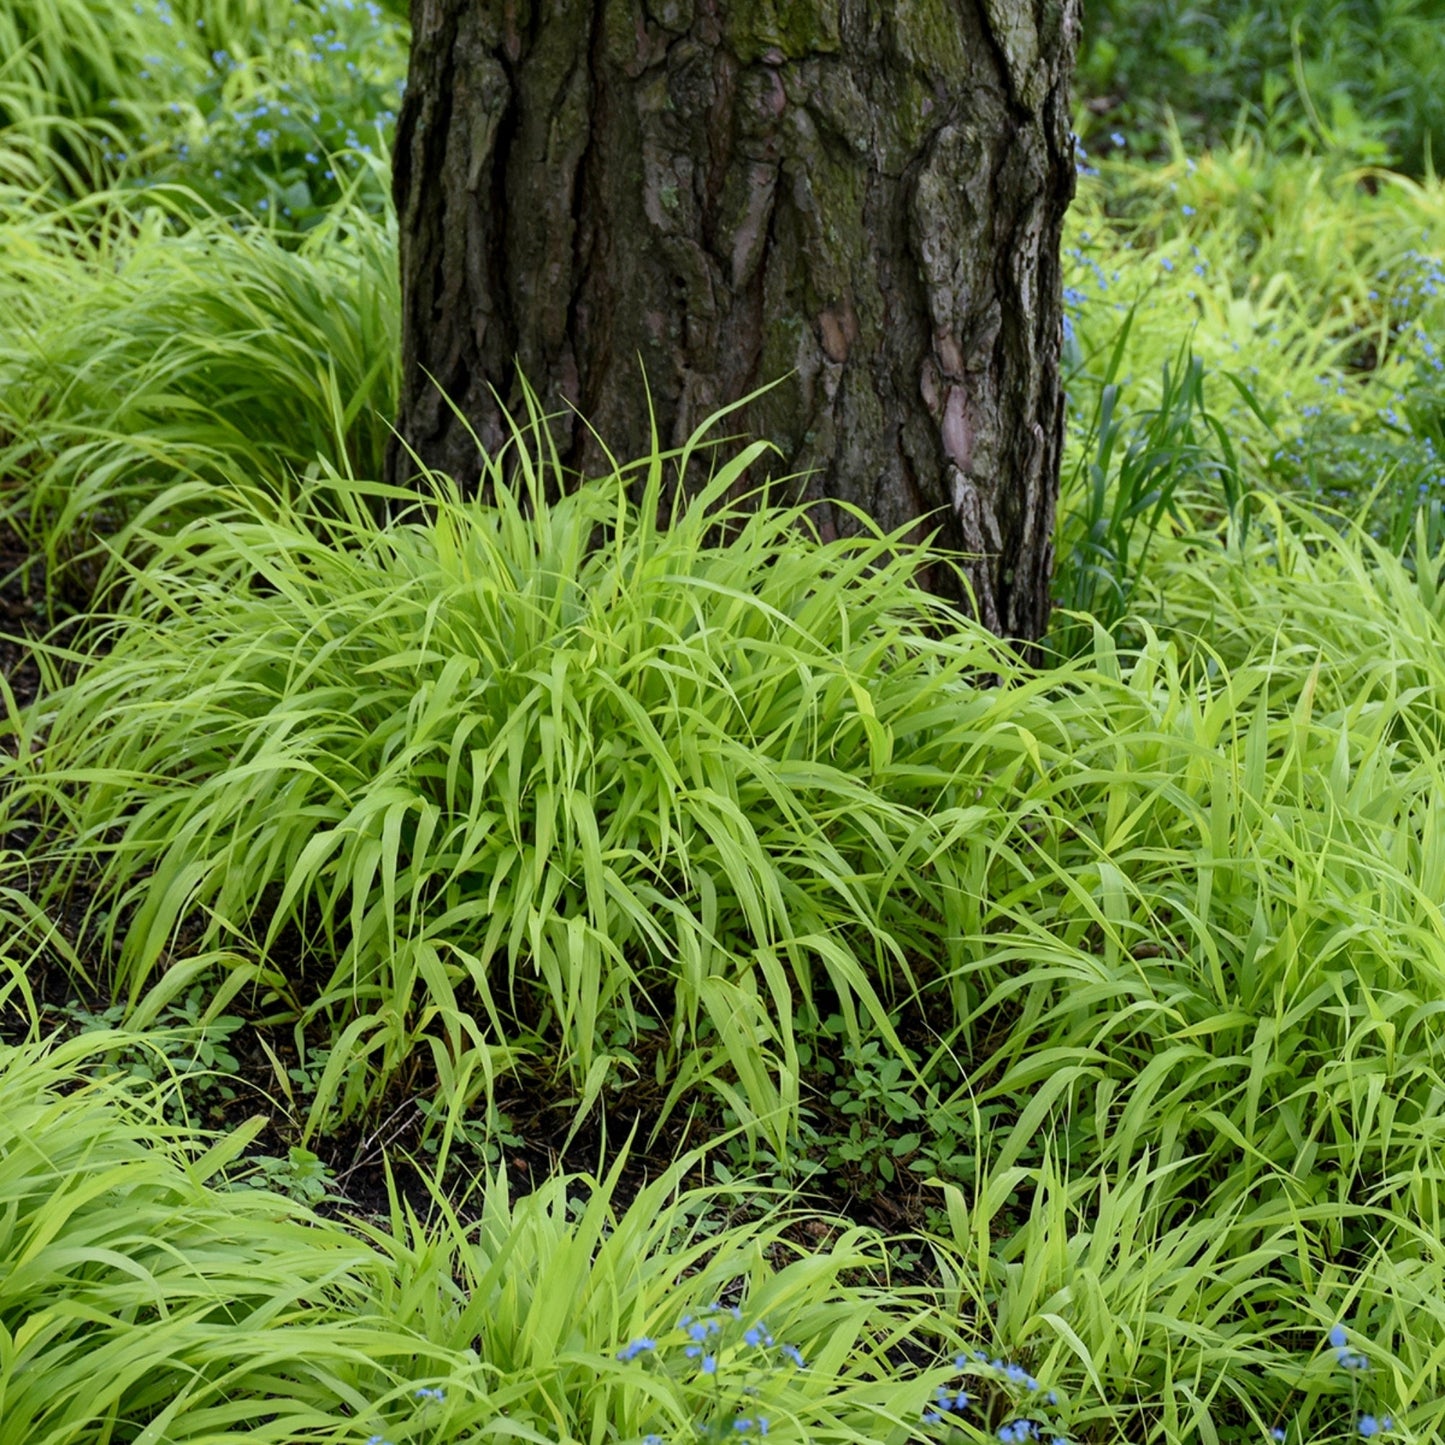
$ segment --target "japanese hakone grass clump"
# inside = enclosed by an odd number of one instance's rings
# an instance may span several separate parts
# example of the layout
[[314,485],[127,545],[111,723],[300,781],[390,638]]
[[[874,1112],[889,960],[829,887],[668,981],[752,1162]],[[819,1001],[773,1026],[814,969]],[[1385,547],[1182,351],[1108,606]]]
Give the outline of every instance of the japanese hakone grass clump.
[[66,1445],[125,1439],[301,1441],[348,1439],[346,1412],[391,1388],[419,1351],[417,1338],[363,1315],[380,1258],[338,1226],[318,1226],[278,1197],[217,1187],[221,1171],[246,1143],[244,1134],[203,1149],[201,1141],[168,1128],[153,1094],[126,1081],[89,1078],[84,1072],[99,1038],[55,1048],[0,1046],[0,1314],[5,1349],[0,1354],[0,1440],[10,1445],[44,1440]]
[[1093,662],[1104,679],[1089,690],[1097,722],[1079,710],[1066,749],[1044,743],[1041,770],[1019,773],[1015,797],[996,802],[987,825],[955,840],[950,857],[964,904],[945,988],[960,1028],[949,1041],[967,1076],[960,1096],[993,1121],[999,1168],[1036,1164],[1048,1139],[1074,1175],[1106,1173],[1143,1150],[1181,1172],[1175,1183],[1184,1194],[1210,1180],[1299,1179],[1300,1201],[1322,1196],[1360,1203],[1359,1226],[1339,1225],[1353,1250],[1367,1247],[1364,1201],[1408,1217],[1436,1218],[1442,1132],[1436,1101],[1445,1082],[1445,1044],[1433,1004],[1445,988],[1445,927],[1435,901],[1445,859],[1435,807],[1445,772],[1428,702],[1416,717],[1414,689],[1384,675],[1348,680],[1303,645],[1284,655],[1267,638],[1233,669],[1156,639],[1138,654],[1111,654],[1102,635]]
[[[1009,1359],[964,1357],[932,1406],[939,1439],[967,1423],[1005,1440],[1172,1442],[1210,1439],[1235,1445],[1264,1440],[1342,1442],[1378,1435],[1420,1441],[1435,1439],[1445,1414],[1439,1363],[1445,1316],[1439,1301],[1445,1262],[1437,1230],[1411,1215],[1333,1198],[1311,1198],[1297,1177],[1204,1179],[1143,1151],[1095,1175],[1069,1173],[1050,1152],[1039,1166],[983,1167],[973,1189],[945,1188],[947,1223],[934,1247],[942,1309],[966,1319],[986,1318]],[[1355,1222],[1369,1238],[1359,1252],[1341,1252],[1340,1239]]]
[[[322,1442],[476,1440],[478,1430],[534,1440],[737,1438],[746,1429],[788,1440],[862,1441],[904,1437],[899,1422],[913,1419],[939,1371],[899,1367],[889,1352],[901,1338],[935,1335],[945,1353],[956,1331],[929,1306],[845,1281],[880,1266],[878,1247],[854,1229],[825,1251],[790,1254],[780,1236],[790,1216],[702,1232],[709,1197],[678,1188],[686,1160],[623,1206],[615,1197],[618,1171],[599,1181],[559,1176],[525,1199],[509,1200],[504,1177],[487,1180],[467,1203],[475,1224],[442,1207],[425,1223],[395,1200],[391,1222],[348,1228],[248,1186],[238,1158],[254,1128],[218,1140],[168,1126],[155,1088],[95,1071],[102,1051],[144,1036],[103,1035],[58,1046],[0,1047],[0,1400],[0,1443],[90,1445],[119,1440]],[[697,1317],[720,1323],[703,1362],[670,1345]],[[655,1340],[657,1360],[638,1360],[638,1337]]]
[[1368,505],[1353,517],[1328,514],[1289,498],[1259,499],[1260,526],[1243,539],[1236,536],[1224,547],[1187,527],[1159,547],[1141,593],[1142,611],[1164,635],[1205,647],[1224,668],[1243,667],[1269,637],[1271,686],[1280,706],[1296,706],[1302,697],[1312,711],[1348,720],[1350,730],[1366,724],[1390,744],[1389,760],[1428,771],[1440,765],[1445,739],[1445,534],[1438,505],[1419,509],[1400,549],[1366,531]]
[[[973,1183],[945,1190],[960,1309],[986,1306],[1018,1357],[1064,1392],[1074,1420],[1113,1421],[1127,1440],[1251,1439],[1280,1428],[1292,1439],[1341,1439],[1393,1428],[1422,1440],[1445,1419],[1439,1367],[1445,1070],[1438,1001],[1445,991],[1445,928],[1438,905],[1445,860],[1437,803],[1445,784],[1439,658],[1445,656],[1445,550],[1422,529],[1405,562],[1361,531],[1317,519],[1302,506],[1263,505],[1249,542],[1223,548],[1212,529],[1163,541],[1154,554],[1146,612],[1170,633],[1125,651],[1100,629],[1092,653],[1094,709],[1069,717],[1067,752],[1044,739],[1043,766],[952,852],[967,897],[978,901],[960,941],[951,988],[976,1150]],[[1343,1315],[1375,1367],[1367,1380],[1279,1341],[1318,1340]]]
[[966,1336],[966,1324],[938,1312],[928,1291],[881,1287],[888,1263],[880,1236],[842,1222],[827,1248],[792,1244],[787,1234],[798,1219],[788,1201],[760,1192],[748,1223],[718,1224],[736,1197],[679,1187],[698,1160],[682,1157],[623,1204],[617,1196],[626,1168],[621,1156],[602,1178],[554,1177],[526,1196],[511,1200],[502,1171],[487,1180],[482,1197],[459,1202],[477,1222],[465,1227],[452,1207],[439,1202],[437,1223],[424,1227],[399,1203],[387,1227],[363,1230],[392,1264],[395,1294],[378,1302],[384,1313],[476,1362],[471,1373],[421,1382],[434,1393],[419,1402],[398,1399],[376,1424],[380,1439],[471,1439],[464,1426],[505,1419],[539,1439],[705,1442],[765,1437],[856,1444],[914,1439],[920,1415]]
[[[1061,487],[1054,596],[1060,607],[1047,646],[1060,657],[1087,650],[1094,620],[1137,642],[1126,621],[1155,541],[1187,527],[1247,530],[1257,497],[1290,494],[1329,510],[1367,510],[1369,532],[1399,552],[1410,547],[1415,510],[1445,498],[1445,350],[1437,340],[1445,320],[1445,261],[1433,240],[1445,215],[1445,193],[1436,181],[1418,184],[1357,167],[1345,156],[1280,157],[1248,139],[1233,150],[1149,168],[1113,163],[1082,185],[1065,244],[1067,389],[1072,417]],[[1179,317],[1195,318],[1182,338]]]
[[[725,500],[763,450],[755,444],[720,468],[707,491],[658,526],[663,456],[652,457],[639,507],[620,473],[547,503],[544,462],[525,456],[515,492],[492,462],[489,503],[462,501],[437,480],[426,498],[328,482],[329,517],[234,492],[225,515],[144,540],[152,550],[95,655],[68,686],[56,678],[21,724],[12,807],[37,807],[53,849],[50,894],[92,872],[92,919],[118,988],[136,995],[164,964],[181,925],[197,930],[188,947],[250,949],[274,994],[343,1035],[315,1105],[355,1107],[387,1083],[425,1036],[452,1098],[464,1099],[518,1052],[540,1047],[594,1093],[611,1062],[656,1072],[675,1101],[704,1080],[722,1089],[740,1118],[783,1144],[799,1107],[798,1029],[819,1007],[842,1012],[855,1045],[865,1029],[892,1040],[891,1010],[913,999],[958,906],[937,863],[950,834],[985,817],[972,754],[985,744],[1003,772],[1027,756],[1029,742],[985,724],[1001,697],[968,679],[1019,673],[1001,646],[914,587],[915,557],[865,526],[857,539],[819,543],[797,509],[739,508]],[[378,530],[377,504],[410,511]]]
[[240,232],[218,220],[174,231],[158,192],[144,211],[111,192],[60,208],[12,206],[0,221],[0,507],[50,564],[89,547],[94,529],[117,532],[135,515],[204,507],[214,487],[234,475],[282,489],[326,458],[342,472],[379,473],[395,394],[397,362],[394,244],[390,232],[357,213],[339,214],[298,250],[285,250],[261,232]]

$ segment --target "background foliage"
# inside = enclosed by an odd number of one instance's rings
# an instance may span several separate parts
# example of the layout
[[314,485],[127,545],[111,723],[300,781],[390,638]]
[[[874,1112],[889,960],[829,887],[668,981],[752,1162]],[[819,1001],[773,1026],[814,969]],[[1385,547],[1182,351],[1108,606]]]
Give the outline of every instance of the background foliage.
[[1293,0],[1227,0],[1224,4],[1181,5],[1162,0],[1099,0],[1087,7],[1078,78],[1086,99],[1086,135],[1104,146],[1156,149],[1176,124],[1193,152],[1258,128],[1273,149],[1349,148],[1365,159],[1392,162],[1417,177],[1440,158],[1445,137],[1445,41],[1435,0],[1332,0],[1322,5]]

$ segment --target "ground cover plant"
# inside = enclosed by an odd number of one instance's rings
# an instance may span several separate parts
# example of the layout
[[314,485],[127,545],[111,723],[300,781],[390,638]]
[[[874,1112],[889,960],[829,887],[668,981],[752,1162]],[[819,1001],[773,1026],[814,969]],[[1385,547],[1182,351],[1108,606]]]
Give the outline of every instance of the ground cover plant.
[[[317,1011],[336,1014],[356,1063],[375,1051],[380,1082],[397,1072],[433,1015],[454,1061],[507,1057],[549,1029],[579,1085],[610,1062],[597,1040],[614,1038],[630,1062],[645,1028],[663,1031],[655,1068],[682,1087],[713,1075],[712,1052],[729,1061],[734,1105],[784,1146],[798,1110],[795,1006],[814,1018],[824,988],[861,1045],[860,1017],[890,1036],[887,998],[918,989],[913,966],[949,905],[933,859],[963,785],[931,757],[990,707],[987,694],[959,687],[966,672],[1006,666],[983,633],[940,656],[927,637],[931,607],[880,539],[824,545],[800,535],[795,512],[720,507],[749,458],[746,452],[664,530],[655,524],[661,463],[638,505],[613,478],[548,505],[541,476],[526,498],[511,495],[498,467],[488,505],[435,495],[421,520],[378,529],[364,506],[339,521],[244,507],[164,539],[140,535],[150,552],[135,605],[72,689],[50,689],[19,744],[15,806],[33,796],[41,832],[89,840],[68,865],[56,854],[55,889],[106,856],[96,894],[121,984],[137,996],[189,916],[206,911],[199,947],[233,946],[249,931],[262,958],[289,924],[314,941]],[[269,985],[296,1008],[305,981],[272,972]],[[351,1108],[371,1086],[351,1077],[344,1092]],[[214,678],[196,670],[201,655],[220,662]],[[324,1110],[336,1088],[329,1078],[313,1104]]]
[[[918,590],[896,537],[822,542],[799,512],[735,502],[767,481],[770,453],[717,420],[691,444],[716,469],[713,490],[657,528],[653,503],[680,460],[657,449],[560,498],[537,414],[516,417],[518,476],[463,499],[444,477],[407,494],[377,484],[395,390],[395,296],[383,153],[405,36],[374,6],[0,4],[0,118],[0,503],[7,563],[0,819],[0,1440],[440,1440],[1217,1442],[1441,1438],[1445,1329],[1440,1100],[1445,1097],[1445,593],[1442,188],[1379,168],[1369,86],[1294,151],[1267,127],[1203,152],[1167,129],[1087,157],[1067,252],[1070,429],[1049,655],[1031,666]],[[1316,22],[1343,58],[1357,6]]]

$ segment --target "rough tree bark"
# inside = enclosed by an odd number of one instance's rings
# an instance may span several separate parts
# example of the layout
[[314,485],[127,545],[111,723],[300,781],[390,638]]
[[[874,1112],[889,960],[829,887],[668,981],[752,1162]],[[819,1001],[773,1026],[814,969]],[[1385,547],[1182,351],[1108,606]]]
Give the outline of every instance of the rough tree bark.
[[[1067,91],[1077,39],[1079,0],[412,0],[412,63],[394,158],[404,305],[404,380],[399,432],[428,464],[466,480],[479,473],[475,443],[436,388],[446,390],[490,452],[506,438],[492,387],[514,406],[518,365],[551,411],[577,407],[621,458],[647,449],[644,371],[666,442],[678,445],[706,415],[763,383],[787,377],[740,418],[740,427],[781,447],[788,472],[812,470],[802,495],[851,501],[887,529],[915,522],[944,546],[977,555],[969,570],[981,620],[1005,636],[1036,639],[1047,625],[1052,530],[1062,432],[1060,230],[1075,179]],[[557,433],[564,462],[585,474],[600,461],[587,428],[571,416]],[[823,531],[849,528],[845,512],[822,507]],[[414,470],[399,446],[389,464],[397,482]]]

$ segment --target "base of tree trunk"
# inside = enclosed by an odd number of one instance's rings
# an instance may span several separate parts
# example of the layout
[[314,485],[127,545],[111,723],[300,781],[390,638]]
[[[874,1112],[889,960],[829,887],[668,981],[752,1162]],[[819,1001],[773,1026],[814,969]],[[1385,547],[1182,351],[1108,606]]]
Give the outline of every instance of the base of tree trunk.
[[[1004,636],[1034,640],[1047,627],[1054,513],[1062,439],[1060,234],[1075,178],[1067,92],[1078,28],[1078,0],[926,0],[895,4],[696,0],[413,0],[413,55],[394,159],[404,302],[404,390],[390,479],[403,483],[417,470],[408,451],[465,482],[479,475],[478,441],[492,454],[509,438],[503,410],[518,407],[518,367],[552,413],[563,464],[585,475],[606,464],[584,416],[620,460],[647,451],[652,413],[664,445],[677,446],[710,414],[773,381],[727,428],[775,443],[795,498],[844,503],[960,554],[978,618]],[[857,527],[846,508],[824,504],[818,513],[824,532]],[[930,584],[963,599],[957,575],[937,567]]]

